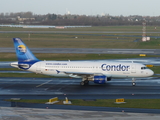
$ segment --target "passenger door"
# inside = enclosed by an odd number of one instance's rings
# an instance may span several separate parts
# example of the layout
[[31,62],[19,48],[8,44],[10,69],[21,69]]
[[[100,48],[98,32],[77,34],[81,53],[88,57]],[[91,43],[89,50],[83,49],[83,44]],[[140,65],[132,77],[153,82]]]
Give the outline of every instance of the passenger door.
[[36,72],[37,73],[41,73],[41,63],[37,63]]
[[136,73],[136,65],[131,65],[131,73]]

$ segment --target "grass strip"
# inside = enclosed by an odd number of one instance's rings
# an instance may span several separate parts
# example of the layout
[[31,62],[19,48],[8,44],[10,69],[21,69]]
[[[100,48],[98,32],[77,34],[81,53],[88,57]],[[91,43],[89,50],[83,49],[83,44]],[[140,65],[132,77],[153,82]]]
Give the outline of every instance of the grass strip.
[[[132,58],[145,58],[143,59],[150,57],[159,57],[159,55],[147,55],[147,57],[140,57],[139,54],[84,54],[68,53],[58,53],[60,54],[56,53],[36,53],[34,54],[38,59],[43,60],[68,60],[66,61],[71,60],[71,61],[74,60],[101,60],[116,59],[127,59],[125,60]],[[0,53],[0,56],[4,56],[0,58],[0,61],[17,61],[17,58],[15,53]]]
[[[73,99],[69,101],[73,102],[72,103],[72,105],[84,106],[88,106],[105,107],[112,107],[129,108],[136,108],[153,109],[160,109],[160,99],[126,99],[125,102],[127,103],[119,104],[115,104],[115,99],[98,99],[95,101],[89,101],[78,99]],[[18,100],[19,101],[12,100],[11,101],[10,99],[5,101],[9,101],[19,102],[32,103],[40,103],[44,104],[45,103],[49,101],[44,99],[42,100],[34,100],[36,99],[30,100],[24,100],[26,99]],[[64,100],[59,100],[60,102],[55,104],[57,104],[62,105]]]
[[54,76],[50,76],[38,74],[32,73],[0,73],[0,77],[16,77],[20,78],[18,77],[23,78],[54,78]]

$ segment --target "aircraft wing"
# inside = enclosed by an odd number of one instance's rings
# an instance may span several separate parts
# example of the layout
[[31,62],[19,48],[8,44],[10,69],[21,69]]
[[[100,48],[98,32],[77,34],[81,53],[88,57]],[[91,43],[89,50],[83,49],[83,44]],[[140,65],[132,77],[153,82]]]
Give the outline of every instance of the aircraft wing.
[[65,74],[69,74],[81,76],[88,75],[94,75],[94,73],[84,72],[64,72]]
[[62,73],[66,74],[71,77],[83,77],[81,76],[86,77],[97,75],[102,75],[102,73],[98,73],[86,72],[74,72],[70,71],[72,72],[60,71],[56,70],[57,72],[57,74]]

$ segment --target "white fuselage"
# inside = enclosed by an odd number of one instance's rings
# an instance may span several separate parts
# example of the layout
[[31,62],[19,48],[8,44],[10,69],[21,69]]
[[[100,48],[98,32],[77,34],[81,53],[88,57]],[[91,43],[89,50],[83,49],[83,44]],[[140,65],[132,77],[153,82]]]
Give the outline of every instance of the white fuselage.
[[84,76],[81,74],[86,74],[100,75],[104,75],[108,77],[114,78],[119,77],[117,78],[136,77],[146,77],[151,76],[154,74],[152,70],[146,68],[146,66],[142,64],[137,63],[125,62],[109,62],[103,63],[105,62],[99,62],[85,61],[41,61],[33,64],[28,70],[29,71],[41,74],[49,75],[54,76],[65,76],[72,77],[81,78]]

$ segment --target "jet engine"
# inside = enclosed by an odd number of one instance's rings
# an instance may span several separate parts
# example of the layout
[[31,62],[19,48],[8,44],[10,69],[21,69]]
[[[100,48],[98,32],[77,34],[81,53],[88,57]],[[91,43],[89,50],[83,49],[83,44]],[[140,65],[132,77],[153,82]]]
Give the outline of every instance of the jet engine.
[[107,76],[94,76],[93,79],[94,83],[101,84],[105,84],[108,80],[107,81]]

